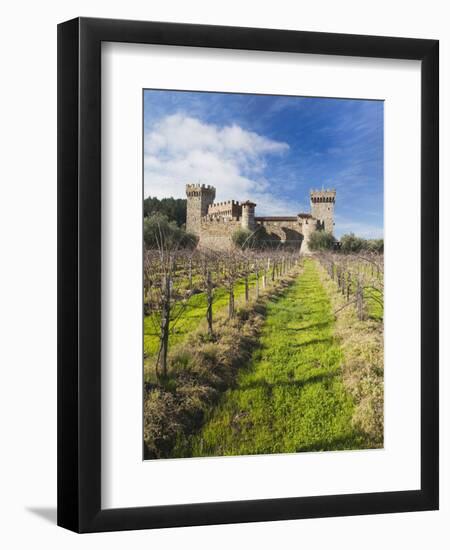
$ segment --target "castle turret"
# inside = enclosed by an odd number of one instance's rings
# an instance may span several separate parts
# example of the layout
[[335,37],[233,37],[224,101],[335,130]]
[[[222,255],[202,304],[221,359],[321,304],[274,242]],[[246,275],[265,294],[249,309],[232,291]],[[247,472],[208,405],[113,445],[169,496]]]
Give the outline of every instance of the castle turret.
[[251,231],[254,231],[256,227],[255,218],[255,210],[256,204],[252,202],[247,200],[246,202],[241,203],[242,210],[241,217],[241,226],[243,229],[247,229]]
[[201,218],[207,215],[209,205],[213,203],[215,198],[216,190],[213,186],[196,184],[186,184],[187,208],[186,231],[199,236],[200,234],[200,230]]
[[303,237],[301,246],[301,250],[303,254],[310,254],[311,252],[309,248],[309,239],[312,233],[319,228],[317,224],[321,224],[315,218],[311,216],[299,215],[298,218],[301,219],[302,225],[302,233]]
[[328,189],[326,190],[313,190],[310,192],[311,210],[311,215],[318,220],[322,228],[326,231],[333,234],[334,232],[334,210],[336,194],[335,189]]

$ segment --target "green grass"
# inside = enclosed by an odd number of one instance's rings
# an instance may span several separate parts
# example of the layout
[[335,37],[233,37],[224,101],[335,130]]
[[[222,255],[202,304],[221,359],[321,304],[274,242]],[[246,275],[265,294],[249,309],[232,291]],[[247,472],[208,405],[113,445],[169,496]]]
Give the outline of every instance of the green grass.
[[[182,314],[176,322],[174,327],[169,336],[169,349],[173,349],[177,345],[181,343],[192,332],[197,329],[202,322],[205,322],[207,304],[205,292],[190,297]],[[149,379],[153,374],[155,358],[158,351],[159,341],[159,336],[157,332],[157,327],[159,323],[159,315],[153,315],[144,317],[144,328],[145,380]],[[221,287],[214,290],[213,317],[220,311],[225,309],[228,305],[229,295],[226,288]],[[244,280],[238,280],[235,286],[235,301],[236,305],[243,301],[245,290],[245,285]],[[256,278],[254,275],[249,277],[249,294],[251,299],[255,292]]]
[[383,299],[383,295],[380,290],[372,288],[364,288],[364,300],[366,301],[367,309],[367,313],[368,317],[374,320],[381,321],[383,320],[384,310],[383,304],[379,301]]
[[333,337],[334,322],[328,297],[321,283],[313,260],[306,260],[303,272],[283,297],[269,303],[266,321],[262,332],[260,346],[253,356],[249,366],[241,371],[238,377],[236,387],[226,391],[218,406],[211,411],[200,433],[192,437],[190,450],[183,452],[184,456],[214,456],[364,448],[364,438],[353,429],[351,421],[354,407],[352,399],[346,392],[342,383],[340,366],[342,359],[342,351]]

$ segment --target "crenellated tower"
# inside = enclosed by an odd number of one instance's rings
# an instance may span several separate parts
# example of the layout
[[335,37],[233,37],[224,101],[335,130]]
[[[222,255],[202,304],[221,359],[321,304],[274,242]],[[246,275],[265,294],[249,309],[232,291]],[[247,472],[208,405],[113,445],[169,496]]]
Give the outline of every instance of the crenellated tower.
[[215,187],[202,184],[186,184],[187,206],[186,231],[199,236],[201,220],[208,212],[208,208],[214,201],[216,193]]
[[250,231],[254,231],[256,227],[255,218],[255,210],[256,204],[248,200],[240,204],[242,208],[241,221],[241,227]]
[[336,189],[329,189],[325,190],[311,190],[310,194],[311,208],[311,215],[318,220],[324,230],[330,233],[334,234],[334,212],[336,193]]

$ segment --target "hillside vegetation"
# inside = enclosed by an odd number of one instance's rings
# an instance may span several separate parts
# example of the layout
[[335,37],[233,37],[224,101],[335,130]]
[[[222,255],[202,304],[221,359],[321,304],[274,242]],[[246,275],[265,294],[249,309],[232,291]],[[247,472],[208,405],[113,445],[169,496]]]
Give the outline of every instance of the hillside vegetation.
[[148,217],[155,214],[161,214],[171,221],[175,222],[178,227],[184,226],[186,223],[187,201],[186,199],[174,199],[173,197],[160,199],[153,197],[149,197],[144,200],[144,204],[143,208],[144,212],[144,217]]

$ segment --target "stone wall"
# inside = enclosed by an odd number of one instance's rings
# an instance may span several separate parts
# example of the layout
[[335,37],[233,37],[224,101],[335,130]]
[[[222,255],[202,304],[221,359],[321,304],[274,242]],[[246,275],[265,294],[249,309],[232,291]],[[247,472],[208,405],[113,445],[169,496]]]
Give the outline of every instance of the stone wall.
[[269,237],[276,241],[284,242],[288,241],[301,242],[303,239],[303,222],[296,217],[282,219],[268,218],[259,218],[255,218],[257,226],[263,226]]
[[240,221],[231,219],[221,218],[209,220],[202,220],[200,228],[200,235],[199,246],[213,250],[228,250],[233,249],[232,236],[235,231],[241,228]]
[[[318,221],[310,217],[302,219],[292,217],[278,220],[265,218],[256,218],[256,225],[264,228],[270,240],[281,243],[291,242],[300,245],[303,252],[307,252],[307,241],[311,232],[315,230]],[[232,237],[233,233],[241,228],[241,224],[239,220],[223,218],[211,218],[207,217],[201,220],[199,246],[216,250],[229,250],[233,248]]]

